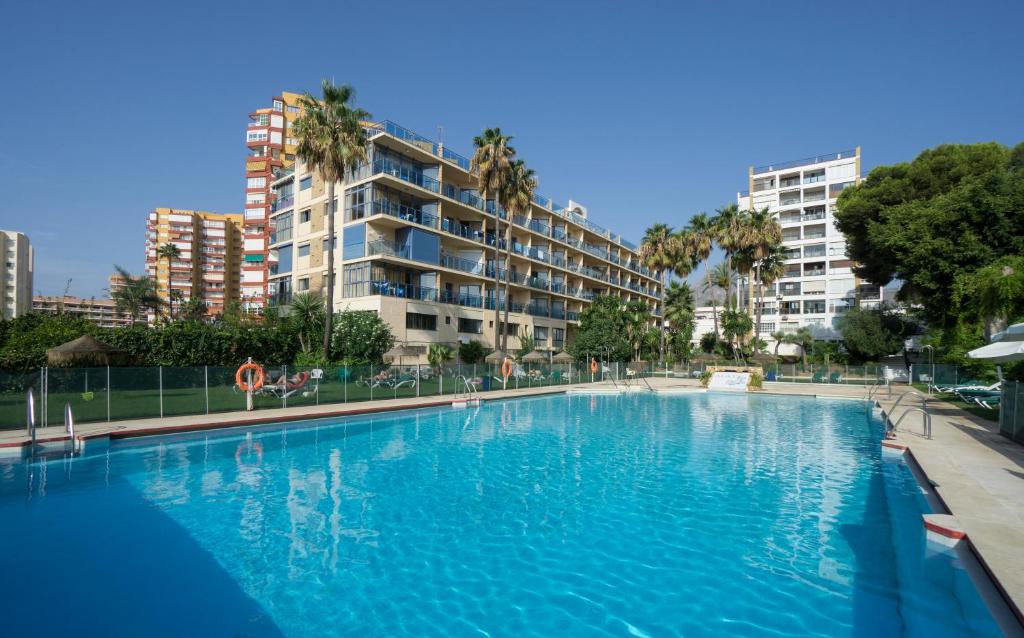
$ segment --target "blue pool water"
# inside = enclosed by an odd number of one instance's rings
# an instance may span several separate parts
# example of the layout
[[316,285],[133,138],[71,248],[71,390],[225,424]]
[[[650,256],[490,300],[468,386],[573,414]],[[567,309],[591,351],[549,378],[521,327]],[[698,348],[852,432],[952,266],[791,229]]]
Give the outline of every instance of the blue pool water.
[[956,556],[928,550],[920,523],[926,501],[905,464],[881,458],[881,423],[859,402],[739,395],[696,394],[687,396],[562,396],[486,404],[478,409],[440,409],[183,436],[130,439],[112,443],[110,452],[32,465],[0,463],[0,606],[7,635],[202,636],[925,636],[998,635],[998,630]]

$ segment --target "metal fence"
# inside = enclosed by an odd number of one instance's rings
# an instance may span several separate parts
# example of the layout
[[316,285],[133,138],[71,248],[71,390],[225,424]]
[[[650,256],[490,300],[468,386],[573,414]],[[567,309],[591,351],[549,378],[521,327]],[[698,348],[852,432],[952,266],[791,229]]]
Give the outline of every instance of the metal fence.
[[[815,365],[789,364],[760,364],[765,374],[764,380],[770,382],[835,384],[846,385],[873,385],[886,380],[907,380],[905,371],[901,379],[897,371],[884,366]],[[737,365],[736,361],[724,360],[668,366],[656,364],[648,368],[646,373],[656,377],[697,378],[709,367]]]
[[1003,381],[1002,390],[999,406],[999,422],[1001,434],[1019,443],[1024,444],[1024,383],[1015,381]]
[[[77,423],[189,415],[246,410],[246,394],[236,386],[234,367],[134,367],[42,368],[26,373],[0,372],[0,429],[14,429],[26,426],[27,389],[34,390],[36,423],[41,427],[63,424],[64,404],[70,403]],[[254,394],[253,406],[255,410],[297,406],[451,395],[465,391],[464,376],[481,394],[506,388],[500,365],[464,364],[437,367],[422,365],[337,366],[333,367],[265,366],[265,385]],[[592,375],[587,364],[523,364],[514,364],[507,381],[508,389],[564,385],[624,377],[624,368],[614,363],[601,363],[598,374]]]

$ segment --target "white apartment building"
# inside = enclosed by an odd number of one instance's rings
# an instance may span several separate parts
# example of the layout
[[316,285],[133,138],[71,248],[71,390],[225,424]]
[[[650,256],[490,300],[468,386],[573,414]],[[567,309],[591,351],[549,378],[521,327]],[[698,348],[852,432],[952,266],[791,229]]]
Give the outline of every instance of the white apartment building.
[[0,277],[0,316],[9,319],[26,314],[32,309],[32,298],[34,263],[34,253],[27,236],[20,232],[0,230],[0,255],[3,259],[2,277]]
[[861,171],[861,154],[858,148],[800,160],[749,167],[748,190],[736,193],[740,209],[762,209],[767,206],[777,217],[783,229],[783,244],[787,251],[785,274],[779,282],[765,288],[762,320],[758,334],[764,339],[778,328],[789,333],[806,325],[818,339],[837,339],[836,322],[853,305],[877,305],[881,300],[881,288],[860,281],[852,272],[853,262],[847,257],[845,239],[835,226],[833,217],[837,198],[842,190],[859,182]]

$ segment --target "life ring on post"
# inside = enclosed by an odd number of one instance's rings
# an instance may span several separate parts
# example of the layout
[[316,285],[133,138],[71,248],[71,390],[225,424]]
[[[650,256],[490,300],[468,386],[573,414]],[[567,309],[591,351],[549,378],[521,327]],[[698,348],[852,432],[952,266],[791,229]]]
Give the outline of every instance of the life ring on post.
[[[259,364],[248,362],[239,367],[236,373],[235,379],[239,389],[246,393],[252,390],[258,390],[264,385],[264,370]],[[254,374],[251,388],[245,381],[245,373],[250,370]]]
[[592,374],[596,374],[598,371],[598,364],[596,360],[592,358],[590,365],[590,370]]
[[511,360],[507,358],[505,358],[502,364],[501,369],[502,375],[506,383],[508,379],[511,375],[513,371],[513,366]]

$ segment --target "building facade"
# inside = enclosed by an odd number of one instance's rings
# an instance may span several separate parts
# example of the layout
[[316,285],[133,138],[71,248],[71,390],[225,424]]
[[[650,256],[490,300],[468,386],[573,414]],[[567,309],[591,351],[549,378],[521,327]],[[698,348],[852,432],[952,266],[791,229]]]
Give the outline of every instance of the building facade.
[[34,267],[34,253],[28,237],[20,232],[0,230],[0,255],[3,259],[3,270],[0,279],[0,316],[9,319],[28,313],[32,307],[32,298]]
[[[198,296],[206,303],[208,317],[223,313],[226,304],[239,300],[243,223],[242,214],[223,214],[171,208],[157,208],[149,214],[147,226],[146,253],[146,273],[156,281],[159,295],[169,306],[176,307]],[[180,256],[168,264],[168,260],[158,256],[158,249],[169,242],[179,249]]]
[[[273,205],[270,189],[271,183],[280,172],[291,167],[295,160],[296,142],[291,128],[300,111],[298,103],[301,96],[295,93],[284,92],[272,98],[270,107],[258,109],[250,114],[246,132],[248,152],[245,163],[246,179],[243,260],[241,266],[241,298],[243,309],[252,312],[261,312],[266,302],[269,269],[272,265],[269,242],[272,231],[270,221]],[[287,200],[287,194],[281,193],[281,204]]]
[[[777,283],[765,287],[760,336],[765,338],[775,331],[793,332],[805,326],[819,339],[837,339],[836,324],[844,312],[856,305],[868,306],[880,304],[882,292],[879,287],[860,281],[852,272],[854,264],[846,255],[846,241],[834,224],[835,202],[842,190],[859,182],[861,171],[861,153],[859,148],[806,159],[749,168],[748,189],[737,194],[739,209],[770,209],[781,224],[787,259],[784,274]],[[740,300],[746,307],[759,301],[744,298]]]
[[32,301],[32,311],[53,314],[65,313],[82,316],[102,327],[119,327],[129,325],[132,321],[127,315],[117,312],[114,301],[110,299],[88,299],[71,296],[43,296],[35,295]]
[[[597,294],[614,294],[626,300],[643,299],[657,315],[661,315],[659,278],[640,264],[636,246],[590,221],[585,208],[573,202],[565,207],[537,195],[529,214],[510,218],[504,212],[499,245],[505,247],[505,221],[511,221],[512,264],[506,273],[502,256],[495,265],[493,254],[496,218],[494,203],[481,201],[467,158],[389,121],[368,125],[369,161],[357,170],[354,178],[336,186],[335,287],[332,308],[372,310],[388,322],[400,344],[417,345],[477,341],[494,348],[494,307],[504,301],[503,289],[495,292],[494,269],[510,281],[508,333],[510,348],[519,347],[518,335],[527,330],[540,350],[562,350],[571,340],[581,312]],[[321,179],[300,162],[293,171],[275,181],[276,205],[273,216],[269,275],[271,303],[287,305],[296,292],[323,293],[326,280],[326,193]]]

